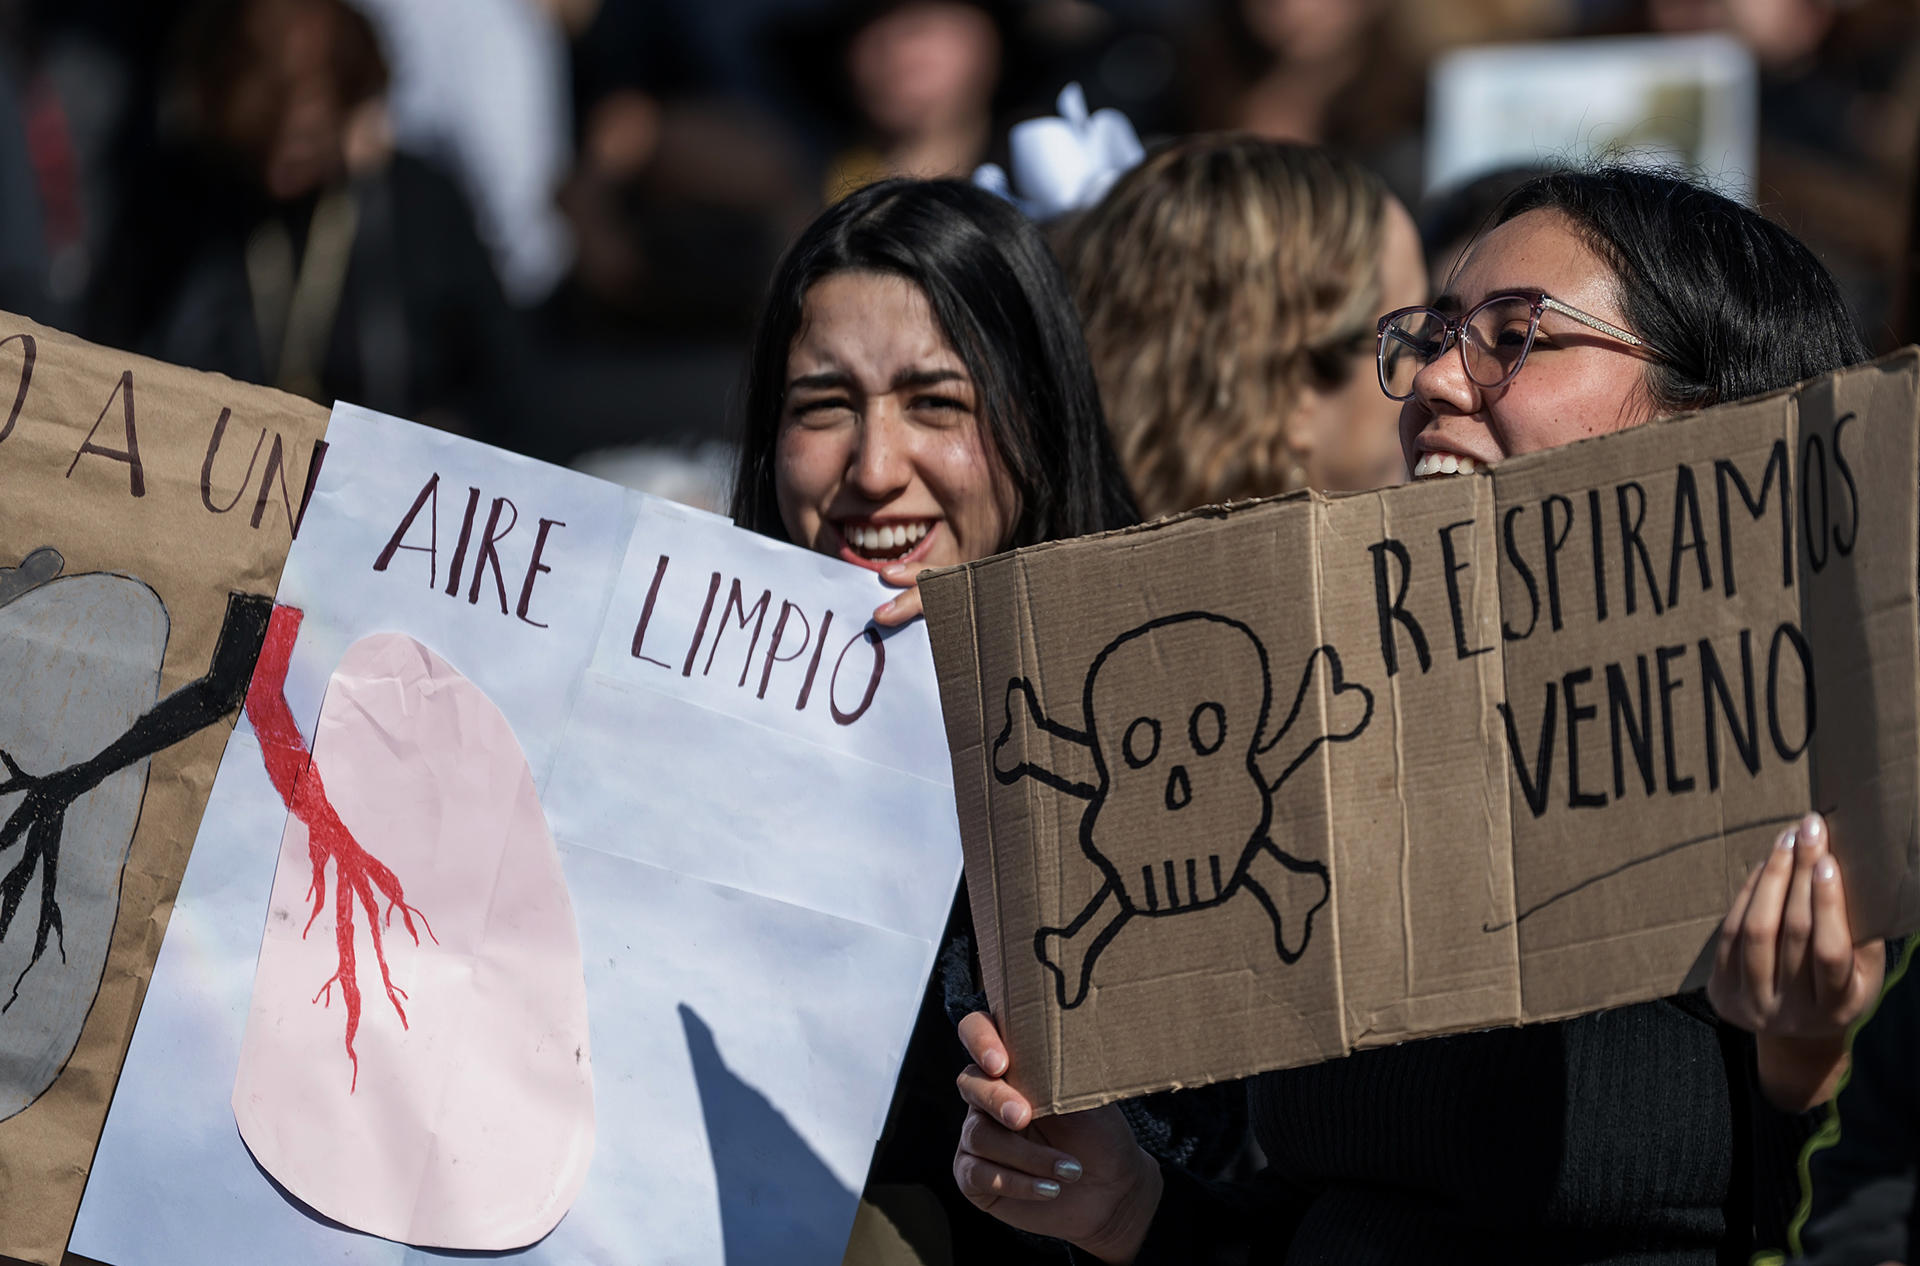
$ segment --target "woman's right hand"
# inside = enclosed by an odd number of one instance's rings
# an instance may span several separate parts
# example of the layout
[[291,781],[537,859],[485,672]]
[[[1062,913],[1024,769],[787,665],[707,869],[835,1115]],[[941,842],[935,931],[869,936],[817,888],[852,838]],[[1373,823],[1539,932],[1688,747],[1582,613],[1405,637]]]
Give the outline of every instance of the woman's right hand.
[[990,1016],[976,1011],[960,1021],[959,1036],[974,1062],[957,1078],[960,1095],[969,1104],[952,1167],[959,1188],[975,1206],[1018,1229],[1063,1240],[1106,1263],[1131,1263],[1141,1247],[1163,1191],[1159,1165],[1139,1147],[1123,1114],[1113,1105],[1034,1120],[1031,1104],[1004,1080],[1011,1061]]

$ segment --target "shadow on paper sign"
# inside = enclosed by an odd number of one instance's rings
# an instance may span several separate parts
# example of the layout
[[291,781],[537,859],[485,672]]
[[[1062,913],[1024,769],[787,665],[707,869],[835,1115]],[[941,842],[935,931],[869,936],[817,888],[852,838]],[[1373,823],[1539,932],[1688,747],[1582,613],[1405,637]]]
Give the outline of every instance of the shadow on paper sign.
[[689,1006],[678,1006],[696,1077],[717,1183],[725,1260],[731,1266],[744,1266],[775,1261],[838,1260],[850,1228],[856,1196],[839,1181],[766,1096],[731,1071],[721,1057],[710,1029]]
[[[286,1204],[311,1222],[342,1234],[372,1241],[379,1238],[328,1217],[313,1208],[287,1189],[248,1149],[249,1159],[260,1176]],[[408,1250],[413,1254],[448,1259],[506,1259],[523,1255],[534,1246],[495,1251],[413,1247]]]

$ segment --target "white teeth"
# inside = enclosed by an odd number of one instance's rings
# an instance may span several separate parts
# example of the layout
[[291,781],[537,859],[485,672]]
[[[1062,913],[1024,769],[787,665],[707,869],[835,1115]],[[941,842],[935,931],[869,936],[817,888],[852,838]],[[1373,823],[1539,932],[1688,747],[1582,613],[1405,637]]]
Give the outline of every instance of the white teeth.
[[855,549],[866,553],[884,554],[893,552],[916,543],[925,537],[934,525],[932,521],[867,526],[843,523],[841,530],[843,538]]
[[1451,454],[1430,452],[1421,456],[1415,464],[1412,473],[1414,478],[1459,474],[1473,474],[1478,468],[1477,462],[1470,458]]

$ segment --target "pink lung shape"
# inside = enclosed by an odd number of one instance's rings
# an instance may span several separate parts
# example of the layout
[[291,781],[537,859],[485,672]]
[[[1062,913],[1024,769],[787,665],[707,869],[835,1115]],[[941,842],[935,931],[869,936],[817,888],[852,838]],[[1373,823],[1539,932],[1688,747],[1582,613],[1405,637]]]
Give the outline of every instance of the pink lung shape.
[[348,968],[336,931],[339,865],[325,866],[326,899],[314,915],[308,829],[296,814],[287,817],[232,1100],[241,1135],[259,1163],[290,1192],[322,1214],[359,1230],[414,1245],[474,1250],[512,1249],[534,1242],[558,1224],[585,1180],[595,1137],[583,962],[568,892],[528,765],[506,719],[480,689],[419,642],[399,634],[378,634],[353,644],[329,681],[312,747],[327,799],[366,856],[386,868],[425,923],[417,945],[383,899],[375,900],[394,997],[384,989],[365,902],[352,902],[352,960],[361,997],[350,1062],[341,985],[321,987]]

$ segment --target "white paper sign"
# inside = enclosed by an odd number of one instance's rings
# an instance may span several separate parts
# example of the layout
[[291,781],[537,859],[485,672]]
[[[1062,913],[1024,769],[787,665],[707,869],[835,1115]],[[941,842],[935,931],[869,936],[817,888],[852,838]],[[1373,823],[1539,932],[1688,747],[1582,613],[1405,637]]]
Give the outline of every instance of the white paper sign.
[[[316,723],[336,669],[362,639],[402,633],[434,657],[413,688],[458,679],[503,716],[526,759],[571,901],[591,1037],[594,1154],[578,1197],[550,1235],[510,1255],[537,1262],[838,1263],[961,868],[932,660],[921,624],[882,634],[866,618],[888,592],[870,573],[736,529],[724,520],[343,405],[277,601],[302,612],[282,694],[317,770],[332,767]],[[438,1255],[349,1229],[308,1209],[255,1162],[235,1125],[235,1080],[248,1021],[319,1007],[325,1037],[306,1044],[322,1080],[376,1086],[371,1061],[409,1059],[408,989],[454,988],[434,936],[409,937],[379,888],[385,965],[401,995],[386,994],[364,915],[351,930],[360,990],[353,1071],[343,1053],[339,998],[263,1004],[253,995],[265,921],[307,917],[305,856],[291,848],[274,879],[290,802],[268,774],[270,743],[244,718],[226,752],[158,962],[72,1240],[73,1251],[120,1266],[231,1261],[402,1263]],[[375,797],[345,774],[336,815],[354,837],[378,838],[369,810],[399,819],[409,782]],[[361,706],[399,763],[426,759],[397,732],[409,705]],[[462,854],[445,840],[392,875],[420,892],[464,892],[420,873]],[[334,889],[304,936],[335,962]],[[320,1167],[351,1168],[370,1136],[342,1129],[340,1152]],[[378,684],[355,678],[359,698],[379,701]],[[307,1058],[282,1041],[277,1059]]]

